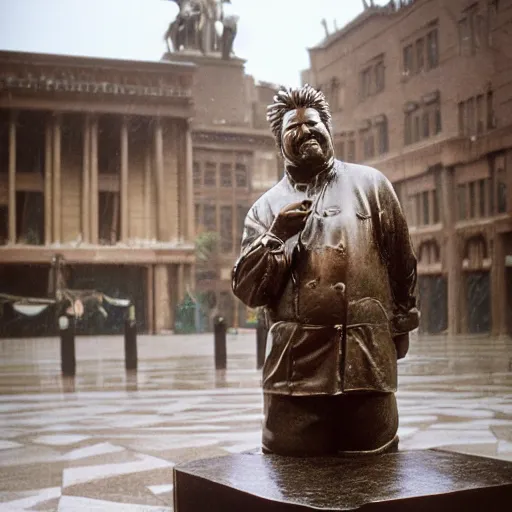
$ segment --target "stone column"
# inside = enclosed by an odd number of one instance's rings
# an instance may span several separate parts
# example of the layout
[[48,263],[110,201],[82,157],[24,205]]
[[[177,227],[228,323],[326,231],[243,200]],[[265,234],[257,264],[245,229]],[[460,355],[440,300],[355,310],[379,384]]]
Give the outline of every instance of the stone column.
[[16,124],[17,112],[11,112],[9,123],[9,152],[8,175],[8,235],[9,243],[14,244],[16,243],[16,165]]
[[155,165],[156,190],[157,212],[157,240],[162,241],[167,240],[167,231],[165,227],[166,220],[165,209],[164,176],[163,145],[163,133],[160,119],[155,119],[154,128],[154,143]]
[[178,263],[177,274],[177,303],[179,303],[183,300],[185,293],[185,264],[181,263],[179,265]]
[[154,301],[154,267],[151,263],[147,268],[147,285],[146,290],[147,298],[146,296],[147,319],[147,330],[149,334],[155,334]]
[[50,245],[52,242],[52,204],[53,206],[52,195],[53,172],[52,165],[53,160],[52,153],[52,128],[51,119],[47,117],[45,124],[45,166],[44,197],[44,204],[45,212],[44,210],[45,226],[45,245]]
[[180,173],[185,173],[181,182],[184,190],[180,190],[182,197],[180,216],[182,220],[181,225],[182,230],[180,234],[183,239],[187,242],[192,242],[195,237],[195,214],[194,201],[193,178],[193,161],[192,140],[190,128],[190,124],[187,120],[185,123],[185,147],[181,150],[185,152],[185,162],[184,169],[180,169]]
[[81,224],[82,238],[85,243],[90,243],[90,193],[90,172],[91,150],[90,146],[91,140],[91,127],[89,115],[84,115],[83,132],[83,145],[82,168],[82,176],[81,219]]
[[169,278],[167,265],[163,264],[158,264],[154,266],[154,316],[155,320],[154,324],[155,332],[159,334],[162,330],[171,329],[172,325],[171,316],[171,303],[169,295],[169,289],[168,282]]
[[122,242],[126,242],[129,236],[129,212],[128,208],[129,200],[128,165],[128,120],[126,116],[123,116],[121,126],[121,162],[120,185],[120,205],[121,209],[120,222],[121,229],[120,238]]
[[60,114],[55,114],[53,121],[53,192],[53,239],[54,243],[60,243],[61,239],[61,208],[62,204],[61,191],[61,123],[62,119]]
[[144,158],[144,233],[144,237],[151,240],[154,232],[152,221],[152,216],[151,202],[152,198],[152,168],[151,170],[152,163],[150,145],[149,143],[146,147]]
[[506,298],[505,265],[505,254],[504,239],[503,235],[499,233],[495,233],[493,243],[492,265],[491,272],[491,306],[492,324],[491,331],[493,335],[506,334],[507,329],[506,322],[506,314],[505,310]]
[[90,206],[90,227],[89,229],[90,243],[94,244],[98,243],[98,172],[98,119],[95,117],[90,120],[90,192],[89,196]]

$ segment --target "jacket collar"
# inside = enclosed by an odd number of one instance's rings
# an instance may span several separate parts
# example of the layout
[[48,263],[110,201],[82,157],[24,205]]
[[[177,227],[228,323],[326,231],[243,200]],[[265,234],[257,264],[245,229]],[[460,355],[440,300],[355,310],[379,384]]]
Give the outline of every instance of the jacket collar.
[[310,181],[301,183],[295,180],[285,167],[285,174],[291,186],[297,191],[304,192],[308,195],[312,194],[319,190],[327,182],[333,177],[335,173],[336,162],[333,157],[320,172],[313,177]]

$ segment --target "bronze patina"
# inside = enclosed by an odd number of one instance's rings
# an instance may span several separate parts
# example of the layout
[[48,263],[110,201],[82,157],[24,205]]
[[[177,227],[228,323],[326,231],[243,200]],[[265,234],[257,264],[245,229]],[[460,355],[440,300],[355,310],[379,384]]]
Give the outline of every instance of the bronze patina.
[[281,88],[268,108],[268,120],[285,163],[285,177],[255,203],[246,217],[241,253],[233,271],[233,291],[249,307],[265,307],[271,322],[269,337],[270,349],[263,367],[264,413],[263,450],[279,454],[303,456],[361,453],[379,453],[396,448],[398,420],[395,392],[397,387],[397,360],[407,354],[410,332],[418,326],[419,315],[415,301],[416,260],[410,240],[407,224],[392,186],[385,176],[376,169],[335,160],[330,112],[324,94],[307,85],[296,89]]

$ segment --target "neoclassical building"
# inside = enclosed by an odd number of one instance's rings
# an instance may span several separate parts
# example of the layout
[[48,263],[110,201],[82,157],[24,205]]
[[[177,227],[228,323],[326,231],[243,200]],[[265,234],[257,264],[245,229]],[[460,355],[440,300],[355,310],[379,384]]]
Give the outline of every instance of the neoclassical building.
[[[193,217],[192,144],[190,121],[193,115],[192,87],[196,66],[188,62],[146,62],[62,56],[0,51],[0,292],[41,298],[48,295],[51,267],[55,255],[60,254],[65,265],[66,285],[71,288],[97,289],[114,296],[128,297],[135,303],[140,331],[155,332],[172,329],[175,306],[183,297],[187,288],[193,287],[195,226]],[[4,308],[0,323],[0,335],[9,334],[16,323],[8,308]],[[22,332],[42,334],[53,331],[54,324],[50,317],[48,325],[40,323]],[[105,325],[105,332],[112,332],[113,327]]]
[[418,258],[419,283],[418,288],[422,314],[420,330],[430,332],[512,334],[512,63],[510,27],[512,20],[512,0],[403,0],[369,8],[343,28],[327,36],[323,42],[309,50],[311,67],[303,73],[303,80],[322,88],[332,106],[337,154],[339,158],[371,165],[383,171],[393,183],[407,217]]

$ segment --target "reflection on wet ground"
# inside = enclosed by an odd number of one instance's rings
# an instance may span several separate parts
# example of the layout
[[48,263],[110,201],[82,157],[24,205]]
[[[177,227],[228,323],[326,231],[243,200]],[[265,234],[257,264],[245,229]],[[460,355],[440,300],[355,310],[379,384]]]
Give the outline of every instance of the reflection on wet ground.
[[[216,372],[213,367],[213,336],[139,336],[139,371],[128,373],[124,370],[123,339],[116,337],[76,338],[77,376],[73,379],[60,377],[59,344],[57,339],[0,340],[0,510],[48,510],[71,511],[107,510],[122,511],[172,511],[172,467],[178,462],[253,449],[259,445],[261,413],[260,373],[255,368],[255,333],[228,335],[228,370]],[[413,339],[409,356],[399,363],[399,393],[401,449],[421,449],[437,446],[460,452],[512,460],[512,342],[509,338],[469,337],[423,337]]]

